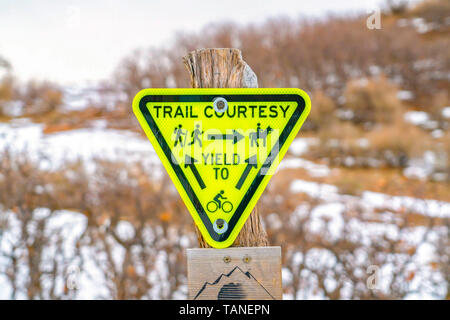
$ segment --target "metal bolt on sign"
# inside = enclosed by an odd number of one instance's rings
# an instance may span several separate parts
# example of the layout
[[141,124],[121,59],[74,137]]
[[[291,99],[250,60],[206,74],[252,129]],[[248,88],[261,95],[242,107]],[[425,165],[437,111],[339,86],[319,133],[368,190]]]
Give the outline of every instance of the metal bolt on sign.
[[213,100],[213,106],[216,112],[221,113],[225,112],[227,110],[228,106],[227,100],[225,98],[221,97],[218,97]]

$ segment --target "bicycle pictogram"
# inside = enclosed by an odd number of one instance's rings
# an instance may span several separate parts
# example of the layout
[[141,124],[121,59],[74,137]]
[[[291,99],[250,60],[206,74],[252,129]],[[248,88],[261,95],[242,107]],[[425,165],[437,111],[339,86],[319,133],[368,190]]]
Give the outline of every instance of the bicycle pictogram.
[[222,202],[222,200],[228,199],[227,198],[223,196],[224,192],[222,189],[214,198],[213,200],[207,203],[207,210],[210,212],[214,212],[218,210],[218,209],[222,209],[225,213],[229,213],[233,210],[233,206],[231,202],[230,201],[226,201]]

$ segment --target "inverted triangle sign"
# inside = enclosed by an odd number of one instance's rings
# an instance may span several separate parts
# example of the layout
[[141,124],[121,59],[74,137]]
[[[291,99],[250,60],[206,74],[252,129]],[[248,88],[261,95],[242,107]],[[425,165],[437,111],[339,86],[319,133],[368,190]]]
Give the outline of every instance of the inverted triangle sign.
[[208,244],[216,248],[224,248],[232,245],[238,234],[310,111],[310,100],[307,94],[299,89],[286,88],[282,89],[144,89],[137,94],[133,102],[133,111],[181,196],[195,222]]

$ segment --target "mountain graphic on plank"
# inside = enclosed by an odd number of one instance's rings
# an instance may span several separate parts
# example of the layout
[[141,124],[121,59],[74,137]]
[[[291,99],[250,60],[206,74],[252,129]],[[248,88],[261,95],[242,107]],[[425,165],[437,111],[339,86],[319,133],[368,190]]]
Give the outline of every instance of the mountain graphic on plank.
[[254,299],[259,299],[264,300],[271,299],[275,299],[253,275],[249,271],[245,272],[236,265],[228,274],[222,274],[213,282],[205,282],[194,298],[194,300],[209,300],[213,299],[224,300],[245,300],[248,296]]

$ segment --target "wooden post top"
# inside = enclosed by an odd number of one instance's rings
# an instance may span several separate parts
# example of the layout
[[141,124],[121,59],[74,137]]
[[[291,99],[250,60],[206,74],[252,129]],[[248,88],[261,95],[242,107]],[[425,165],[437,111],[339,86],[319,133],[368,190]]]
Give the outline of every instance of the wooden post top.
[[190,74],[191,78],[191,86],[194,88],[258,88],[257,76],[243,59],[240,49],[228,48],[208,48],[206,49],[198,49],[187,54],[183,59],[184,63]]

